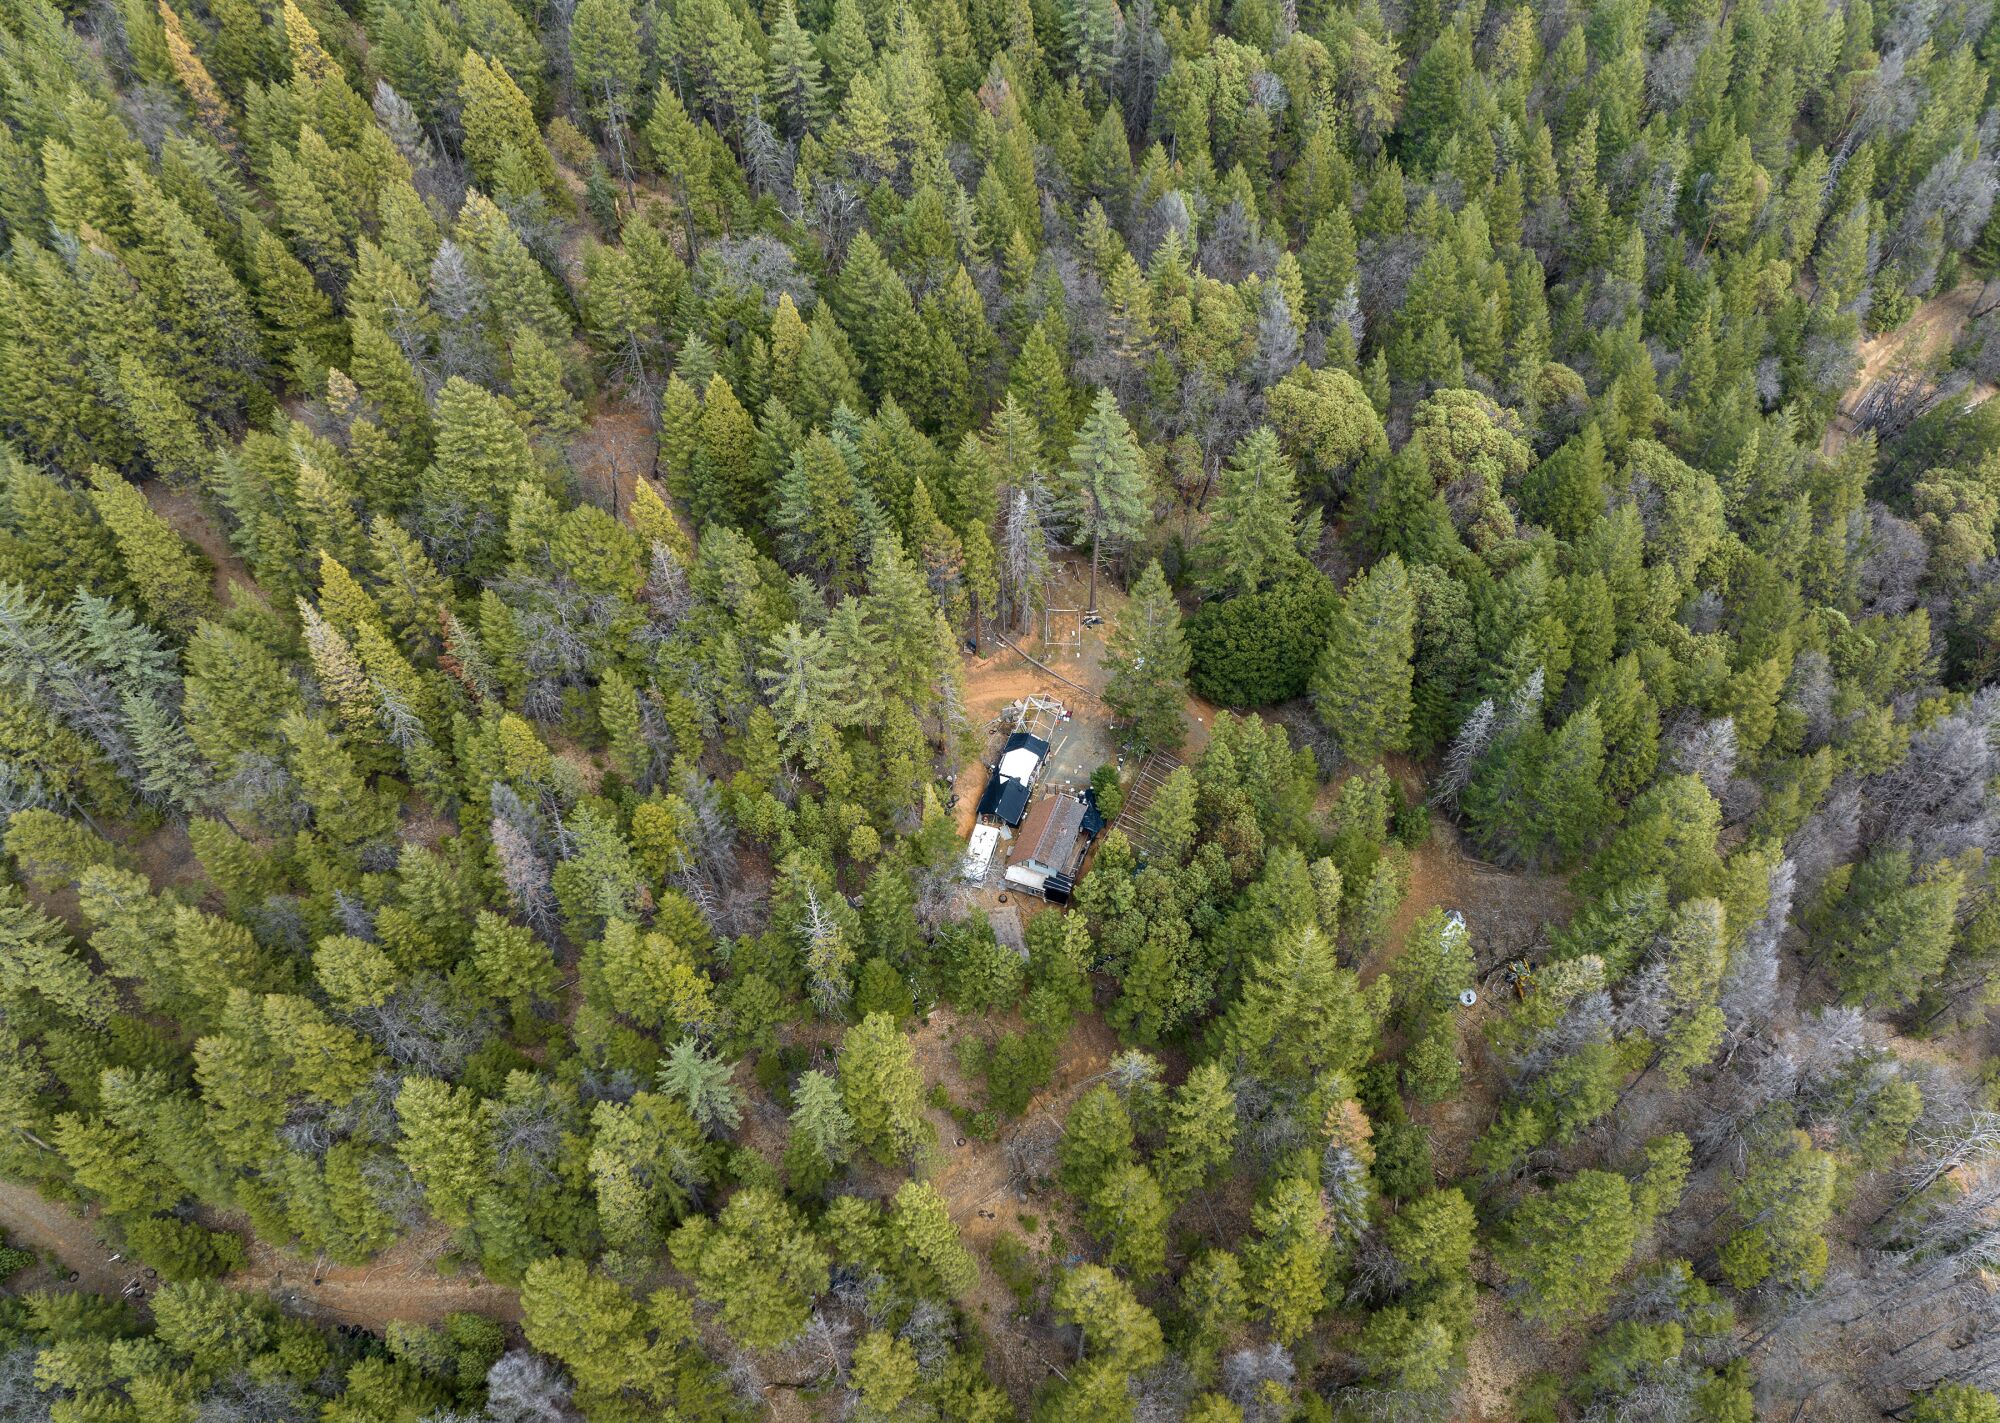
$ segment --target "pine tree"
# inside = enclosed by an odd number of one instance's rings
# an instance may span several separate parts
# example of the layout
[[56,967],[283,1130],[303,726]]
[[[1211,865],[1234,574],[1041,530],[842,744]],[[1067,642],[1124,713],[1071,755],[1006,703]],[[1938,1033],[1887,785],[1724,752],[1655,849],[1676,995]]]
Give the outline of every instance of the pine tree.
[[164,519],[154,513],[139,490],[109,470],[94,466],[90,473],[92,504],[116,544],[127,578],[153,622],[177,637],[186,638],[199,620],[215,612],[210,571],[199,554]]
[[81,589],[100,596],[130,596],[115,542],[85,493],[62,485],[20,460],[0,460],[0,575],[49,602],[62,602]]
[[627,0],[580,0],[570,18],[569,50],[576,86],[593,118],[608,129],[621,127],[633,113],[635,97],[641,81],[643,63],[639,30]]
[[319,829],[336,847],[352,847],[387,834],[396,822],[396,810],[392,802],[369,791],[353,756],[339,744],[321,722],[296,711],[280,722],[278,728],[290,749],[289,762]]
[[1169,1206],[1154,1175],[1145,1166],[1134,1163],[1113,1169],[1100,1183],[1088,1203],[1088,1218],[1094,1231],[1109,1242],[1107,1261],[1140,1282],[1151,1279],[1165,1268]]
[[517,162],[525,162],[539,189],[552,195],[556,190],[556,175],[552,161],[537,132],[531,103],[505,68],[486,59],[475,49],[467,49],[458,70],[458,98],[462,106],[463,148],[467,162],[482,183],[499,187],[503,159],[511,152]]
[[67,1015],[86,1025],[101,1025],[117,1010],[117,993],[111,982],[99,976],[73,947],[63,925],[27,902],[19,887],[9,884],[0,887],[0,988],[12,998],[32,998],[44,1010]]
[[1242,992],[1222,1024],[1223,1038],[1229,1049],[1259,1069],[1293,1080],[1329,1070],[1353,1070],[1367,1057],[1377,1016],[1373,995],[1363,995],[1352,973],[1339,967],[1331,944],[1315,925],[1291,930],[1256,954],[1248,968]]
[[1302,518],[1292,467],[1271,430],[1264,426],[1243,441],[1223,469],[1210,508],[1211,519],[1202,543],[1202,586],[1220,593],[1254,593],[1271,582],[1298,572],[1302,566],[1301,555],[1318,541],[1318,514]]
[[1324,653],[1314,675],[1312,688],[1316,710],[1347,758],[1360,763],[1408,746],[1411,709],[1412,666],[1415,607],[1408,577],[1401,559],[1392,553],[1352,584],[1343,597]]
[[646,139],[662,172],[668,177],[675,206],[681,214],[689,255],[698,251],[698,233],[721,230],[721,195],[712,170],[712,156],[699,126],[690,118],[673,86],[663,83],[658,91],[646,129]]
[[859,1416],[868,1419],[888,1419],[902,1416],[907,1403],[917,1391],[921,1378],[917,1356],[910,1342],[878,1328],[866,1334],[855,1346],[852,1361],[853,1388],[860,1394]]
[[298,604],[304,642],[317,684],[341,725],[344,745],[365,771],[387,770],[392,763],[381,728],[379,694],[347,637],[301,597]]
[[1628,1183],[1620,1175],[1587,1169],[1522,1203],[1508,1220],[1493,1250],[1496,1263],[1513,1284],[1517,1307],[1524,1317],[1560,1330],[1584,1322],[1604,1308],[1612,1282],[1628,1263],[1639,1233]]
[[757,427],[727,380],[719,373],[709,378],[696,424],[686,480],[676,489],[698,525],[724,521],[746,530],[761,527],[765,494],[756,467]]
[[838,1064],[842,1101],[853,1122],[856,1142],[885,1166],[895,1159],[912,1157],[929,1139],[930,1130],[922,1112],[922,1083],[913,1051],[893,1019],[883,1014],[871,1014],[846,1032]]
[[479,286],[484,288],[484,304],[493,336],[504,339],[521,326],[531,327],[553,344],[568,339],[571,321],[551,282],[549,273],[530,252],[513,220],[495,203],[476,191],[468,194],[457,223],[456,238],[465,251]]
[[801,1216],[769,1187],[752,1185],[736,1192],[713,1220],[698,1215],[677,1228],[670,1242],[674,1264],[691,1278],[698,1293],[719,1306],[719,1319],[735,1338],[754,1349],[777,1349],[793,1339],[804,1329],[813,1298],[825,1290],[829,1277],[827,1256]]
[[1908,1416],[1910,1423],[2000,1423],[2000,1399],[1990,1392],[1959,1382],[1947,1382],[1938,1385],[1916,1400]]
[[162,352],[174,362],[171,373],[178,394],[198,413],[223,421],[262,414],[269,400],[261,385],[262,351],[251,303],[235,274],[188,215],[133,161],[125,166],[125,184],[132,197],[132,217],[144,259],[134,273],[154,305],[169,341]]
[[246,263],[256,309],[266,333],[268,356],[286,370],[294,389],[315,389],[322,383],[326,367],[347,361],[347,339],[328,299],[305,266],[292,255],[282,239],[261,224],[246,221]]
[[1326,1301],[1325,1268],[1330,1242],[1322,1203],[1314,1182],[1292,1176],[1278,1181],[1252,1211],[1251,1225],[1256,1234],[1243,1251],[1249,1303],[1265,1316],[1269,1330],[1282,1343],[1291,1343],[1305,1333]]
[[811,37],[800,27],[793,0],[785,0],[771,28],[768,65],[768,88],[781,113],[787,136],[797,141],[819,126],[825,111],[824,67]]
[[436,457],[418,483],[430,543],[448,565],[457,564],[475,573],[487,570],[498,560],[502,529],[500,513],[508,507],[517,484],[539,484],[539,468],[524,432],[496,397],[456,376],[441,389],[436,405]]
[[125,407],[150,467],[164,482],[182,489],[197,485],[209,467],[210,457],[205,434],[192,411],[169,384],[147,369],[140,360],[128,353],[119,360],[119,386],[124,396]]
[[924,337],[908,287],[867,232],[858,235],[829,297],[832,307],[863,361],[868,385],[880,396],[915,389]]
[[346,196],[332,183],[338,168],[316,166],[314,160],[331,158],[325,140],[308,127],[302,129],[299,153],[280,149],[271,156],[269,185],[278,225],[289,239],[293,250],[327,289],[336,291],[346,285],[355,268],[353,248],[359,233],[359,220]]
[[708,1052],[693,1037],[682,1037],[667,1055],[659,1074],[659,1085],[662,1092],[680,1101],[693,1119],[712,1132],[735,1129],[741,1123],[741,1115],[730,1080],[731,1066]]
[[911,1180],[897,1187],[883,1234],[891,1268],[905,1286],[922,1297],[947,1300],[962,1297],[977,1285],[979,1277],[976,1259],[961,1242],[943,1196],[931,1182]]
[[1186,678],[1191,659],[1182,630],[1179,607],[1156,559],[1141,576],[1107,643],[1105,699],[1138,752],[1178,746],[1185,735]]
[[292,713],[304,710],[298,687],[281,662],[267,647],[246,635],[210,622],[200,624],[186,649],[186,674],[183,712],[189,736],[202,756],[227,777],[242,754],[254,751],[269,753],[280,744],[274,727]]
[[511,399],[531,420],[538,437],[559,447],[582,429],[586,421],[581,405],[568,389],[562,353],[534,326],[525,324],[515,327],[509,349]]
[[838,590],[851,584],[860,563],[861,516],[859,493],[847,453],[822,431],[816,431],[792,454],[789,468],[780,483],[774,521],[781,534],[781,550],[788,564],[810,571]]
[[1713,899],[1695,899],[1680,904],[1670,916],[1658,948],[1633,981],[1625,1015],[1658,1044],[1645,1069],[1661,1068],[1670,1084],[1677,1087],[1713,1057],[1723,1038],[1724,1019],[1716,997],[1728,957],[1722,905]]
[[622,1406],[626,1395],[635,1395],[663,1408],[672,1395],[672,1379],[683,1363],[683,1352],[694,1336],[694,1320],[685,1298],[670,1290],[660,1290],[643,1306],[613,1279],[594,1273],[581,1259],[551,1256],[536,1260],[525,1272],[521,1297],[524,1333],[532,1346],[559,1361],[576,1381],[580,1403],[591,1407]]
[[1915,868],[1910,850],[1900,845],[1877,850],[1856,864],[1836,868],[1808,919],[1819,952],[1827,956],[1836,982],[1849,1002],[1880,996],[1898,1002],[1907,1002],[1944,966],[1965,885],[1962,868],[1950,859]]
[[478,1122],[478,1099],[470,1090],[427,1077],[406,1077],[395,1102],[402,1134],[396,1150],[424,1191],[427,1208],[443,1223],[459,1228],[469,1223],[474,1199],[486,1184],[490,1171]]
[[1157,1319],[1135,1296],[1131,1287],[1103,1266],[1085,1265],[1068,1270],[1056,1285],[1051,1301],[1056,1314],[1081,1329],[1084,1352],[1093,1364],[1105,1365],[1118,1380],[1158,1363],[1165,1351]]
[[1237,1128],[1236,1115],[1237,1099],[1222,1064],[1213,1062],[1197,1065],[1173,1095],[1164,1145],[1157,1161],[1161,1184],[1170,1199],[1178,1199],[1204,1184],[1209,1176],[1233,1158]]
[[1096,611],[1096,582],[1101,550],[1107,543],[1115,548],[1138,533],[1145,516],[1146,492],[1141,453],[1134,435],[1109,389],[1101,389],[1070,450],[1070,462],[1060,499],[1060,508],[1073,527],[1076,542],[1088,542],[1091,552],[1089,612]]
[[792,1190],[808,1196],[819,1194],[852,1155],[855,1127],[842,1102],[839,1087],[831,1076],[818,1070],[803,1073],[793,1093],[794,1102],[784,1163]]
[[480,910],[476,918],[467,962],[490,998],[513,1005],[518,1010],[533,1000],[551,998],[558,987],[558,970],[546,947],[538,942],[527,929],[512,924],[490,910]]
[[1076,393],[1070,380],[1066,357],[1047,320],[1032,327],[1010,372],[1007,398],[1033,421],[1039,432],[1039,448],[1052,452],[1068,451],[1076,432]]
[[387,625],[399,636],[405,649],[414,655],[437,649],[441,613],[450,606],[450,586],[417,541],[399,524],[379,513],[370,521],[367,563],[376,580],[376,599]]

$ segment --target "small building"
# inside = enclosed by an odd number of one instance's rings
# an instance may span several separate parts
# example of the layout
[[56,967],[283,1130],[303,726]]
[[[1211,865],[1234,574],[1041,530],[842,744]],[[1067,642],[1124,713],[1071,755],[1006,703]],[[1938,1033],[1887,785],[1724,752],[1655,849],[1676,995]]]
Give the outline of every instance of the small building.
[[1071,876],[1077,864],[1084,839],[1084,824],[1088,808],[1082,800],[1066,794],[1049,794],[1036,801],[1023,823],[1008,858],[1007,882],[1055,901],[1066,901],[1074,886]]
[[999,827],[990,825],[975,825],[962,863],[962,876],[966,881],[977,884],[985,880],[1001,833]]
[[1024,731],[1017,731],[1007,739],[978,805],[978,815],[992,817],[1010,827],[1019,825],[1027,808],[1033,786],[1046,760],[1050,744],[1045,739]]

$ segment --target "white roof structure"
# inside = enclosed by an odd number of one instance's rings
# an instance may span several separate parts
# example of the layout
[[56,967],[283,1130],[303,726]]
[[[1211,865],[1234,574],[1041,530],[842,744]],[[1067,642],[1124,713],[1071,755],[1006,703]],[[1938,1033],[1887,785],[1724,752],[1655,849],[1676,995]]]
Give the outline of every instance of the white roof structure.
[[1004,779],[1025,782],[1032,781],[1042,759],[1042,755],[1031,747],[1020,746],[1006,752],[1001,758],[998,769],[999,775]]
[[1042,893],[1049,876],[1048,872],[1026,864],[1010,866],[1003,877],[1008,883],[1035,893]]
[[962,863],[962,875],[965,880],[976,883],[984,880],[999,840],[1000,831],[998,826],[978,825],[973,830]]

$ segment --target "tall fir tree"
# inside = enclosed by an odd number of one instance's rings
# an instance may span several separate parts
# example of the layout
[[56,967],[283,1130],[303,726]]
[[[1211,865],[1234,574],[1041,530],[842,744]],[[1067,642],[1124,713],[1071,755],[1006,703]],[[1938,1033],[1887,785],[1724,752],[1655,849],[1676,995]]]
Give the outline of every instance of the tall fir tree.
[[1142,574],[1108,641],[1105,664],[1109,674],[1103,695],[1138,752],[1179,747],[1186,730],[1186,680],[1191,658],[1181,626],[1180,610],[1157,559]]
[[1392,553],[1350,585],[1343,595],[1326,646],[1311,682],[1315,709],[1349,760],[1362,763],[1408,746],[1410,731],[1415,605],[1407,572],[1400,558]]
[[1089,545],[1091,560],[1088,611],[1096,612],[1096,587],[1101,553],[1107,544],[1115,549],[1138,533],[1146,512],[1146,485],[1143,462],[1137,440],[1110,390],[1101,388],[1071,447],[1067,476],[1061,488],[1060,507],[1073,529],[1076,543]]

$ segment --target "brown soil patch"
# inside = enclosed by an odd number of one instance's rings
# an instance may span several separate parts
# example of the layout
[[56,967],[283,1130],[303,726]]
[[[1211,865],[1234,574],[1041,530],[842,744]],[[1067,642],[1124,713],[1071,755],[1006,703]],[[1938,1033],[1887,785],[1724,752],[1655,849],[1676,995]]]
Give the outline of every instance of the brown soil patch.
[[108,1258],[113,1252],[100,1241],[92,1223],[62,1204],[48,1200],[30,1187],[0,1180],[0,1228],[13,1246],[34,1250],[54,1261],[51,1283],[62,1284],[68,1272],[78,1273],[77,1289],[116,1297],[134,1272]]
[[[1109,708],[1100,699],[1109,674],[1103,663],[1110,635],[1129,600],[1113,581],[1100,575],[1096,596],[1101,624],[1084,627],[1079,610],[1035,618],[1028,629],[988,625],[980,642],[982,653],[964,659],[968,721],[992,735],[1005,728],[999,722],[1007,709],[1028,696],[1053,697],[1065,706],[1083,731],[1102,732],[1108,760],[1116,755]],[[1047,597],[1052,606],[1080,610],[1088,604],[1088,559],[1066,554],[1057,559]],[[969,835],[976,819],[976,802],[988,774],[988,761],[975,759],[960,769],[954,783],[959,834]],[[1177,756],[1191,763],[1205,749],[1219,709],[1191,693],[1186,696],[1187,731]],[[990,758],[994,748],[990,744],[980,754]]]
[[[248,1291],[269,1292],[285,1306],[326,1322],[359,1325],[378,1330],[395,1320],[435,1323],[454,1311],[472,1311],[514,1323],[521,1317],[515,1290],[485,1281],[469,1268],[464,1278],[443,1277],[434,1266],[449,1244],[449,1232],[440,1226],[404,1239],[368,1266],[343,1266],[315,1262],[256,1240],[250,1242],[248,1265],[226,1279],[231,1286]],[[72,1270],[79,1276],[72,1287],[117,1297],[139,1271],[130,1261],[114,1262],[91,1220],[18,1184],[0,1181],[0,1228],[18,1245],[44,1253],[60,1265],[58,1278]]]
[[1392,923],[1390,941],[1398,945],[1419,916],[1436,905],[1465,914],[1478,970],[1482,977],[1515,957],[1534,957],[1550,931],[1569,920],[1573,898],[1563,876],[1505,870],[1467,855],[1455,827],[1434,813],[1430,837],[1410,855],[1405,899]]
[[609,500],[612,513],[622,518],[629,505],[639,477],[652,478],[657,464],[658,443],[651,421],[640,411],[621,401],[599,400],[587,425],[570,443],[567,456],[587,497],[601,503]]
[[[1920,304],[1908,321],[1858,344],[1861,365],[1822,441],[1821,449],[1828,454],[1839,450],[1853,434],[1852,414],[1871,388],[1907,357],[1926,365],[1935,365],[1953,349],[1972,314],[1992,304],[1988,283],[1972,281]],[[1975,405],[1995,393],[1993,385],[1979,384],[1971,388],[1970,399]]]
[[1453,825],[1434,813],[1430,837],[1407,857],[1406,895],[1392,922],[1385,947],[1364,960],[1357,973],[1366,983],[1386,970],[1400,952],[1417,920],[1433,908],[1456,909],[1464,915],[1472,942],[1479,1002],[1458,1014],[1458,1055],[1464,1071],[1461,1088],[1442,1104],[1411,1106],[1411,1117],[1429,1129],[1437,1177],[1448,1181],[1464,1173],[1474,1143],[1495,1114],[1505,1094],[1501,1073],[1485,1052],[1484,1024],[1503,1009],[1507,988],[1497,971],[1514,958],[1536,959],[1550,929],[1568,919],[1571,901],[1567,885],[1561,877],[1504,871],[1467,856]]
[[1515,1317],[1496,1293],[1481,1289],[1476,1301],[1472,1339],[1468,1342],[1466,1369],[1453,1417],[1465,1423],[1497,1423],[1514,1417],[1513,1396],[1545,1352],[1545,1345]]
[[440,1275],[436,1264],[449,1248],[450,1231],[435,1225],[403,1239],[368,1265],[344,1266],[311,1260],[257,1241],[251,1243],[247,1268],[228,1277],[228,1283],[241,1289],[270,1291],[281,1303],[323,1320],[379,1328],[394,1320],[435,1323],[454,1311],[472,1311],[512,1323],[520,1319],[519,1295],[514,1289],[485,1281],[471,1264],[460,1277]]
[[154,480],[140,486],[154,512],[180,535],[198,547],[213,567],[213,596],[225,609],[246,601],[265,601],[247,566],[229,544],[221,529],[211,520],[194,492],[170,488]]
[[207,889],[206,876],[194,854],[185,823],[177,820],[169,822],[142,836],[121,840],[122,847],[132,858],[135,868],[144,874],[157,892],[168,888],[189,885]]
[[[1034,1390],[1064,1362],[1058,1343],[1017,1316],[1015,1298],[992,1265],[989,1255],[997,1239],[1011,1234],[1031,1250],[1044,1253],[1056,1228],[1072,1241],[1079,1237],[1063,1202],[1051,1194],[1032,1193],[1011,1178],[1006,1143],[1021,1131],[1058,1129],[1075,1097],[1101,1077],[1121,1047],[1101,1017],[1090,1013],[1077,1023],[1062,1047],[1052,1082],[1031,1100],[1025,1112],[990,1141],[966,1135],[948,1113],[934,1110],[929,1114],[938,1134],[937,1162],[929,1178],[943,1196],[961,1238],[980,1263],[979,1281],[959,1303],[989,1336],[988,1370],[1022,1409]],[[981,1088],[960,1073],[951,1043],[970,1030],[1019,1024],[1003,1019],[967,1020],[941,1007],[910,1034],[927,1083],[942,1083],[958,1103],[977,1103]],[[1035,1217],[1035,1230],[1023,1228],[1022,1213]]]
[[1842,402],[1843,411],[1851,409],[1861,394],[1906,355],[1929,363],[1949,352],[1972,312],[1978,308],[1986,283],[1968,282],[1945,294],[1924,301],[1903,324],[1860,343],[1857,349],[1862,364],[1848,395]]

